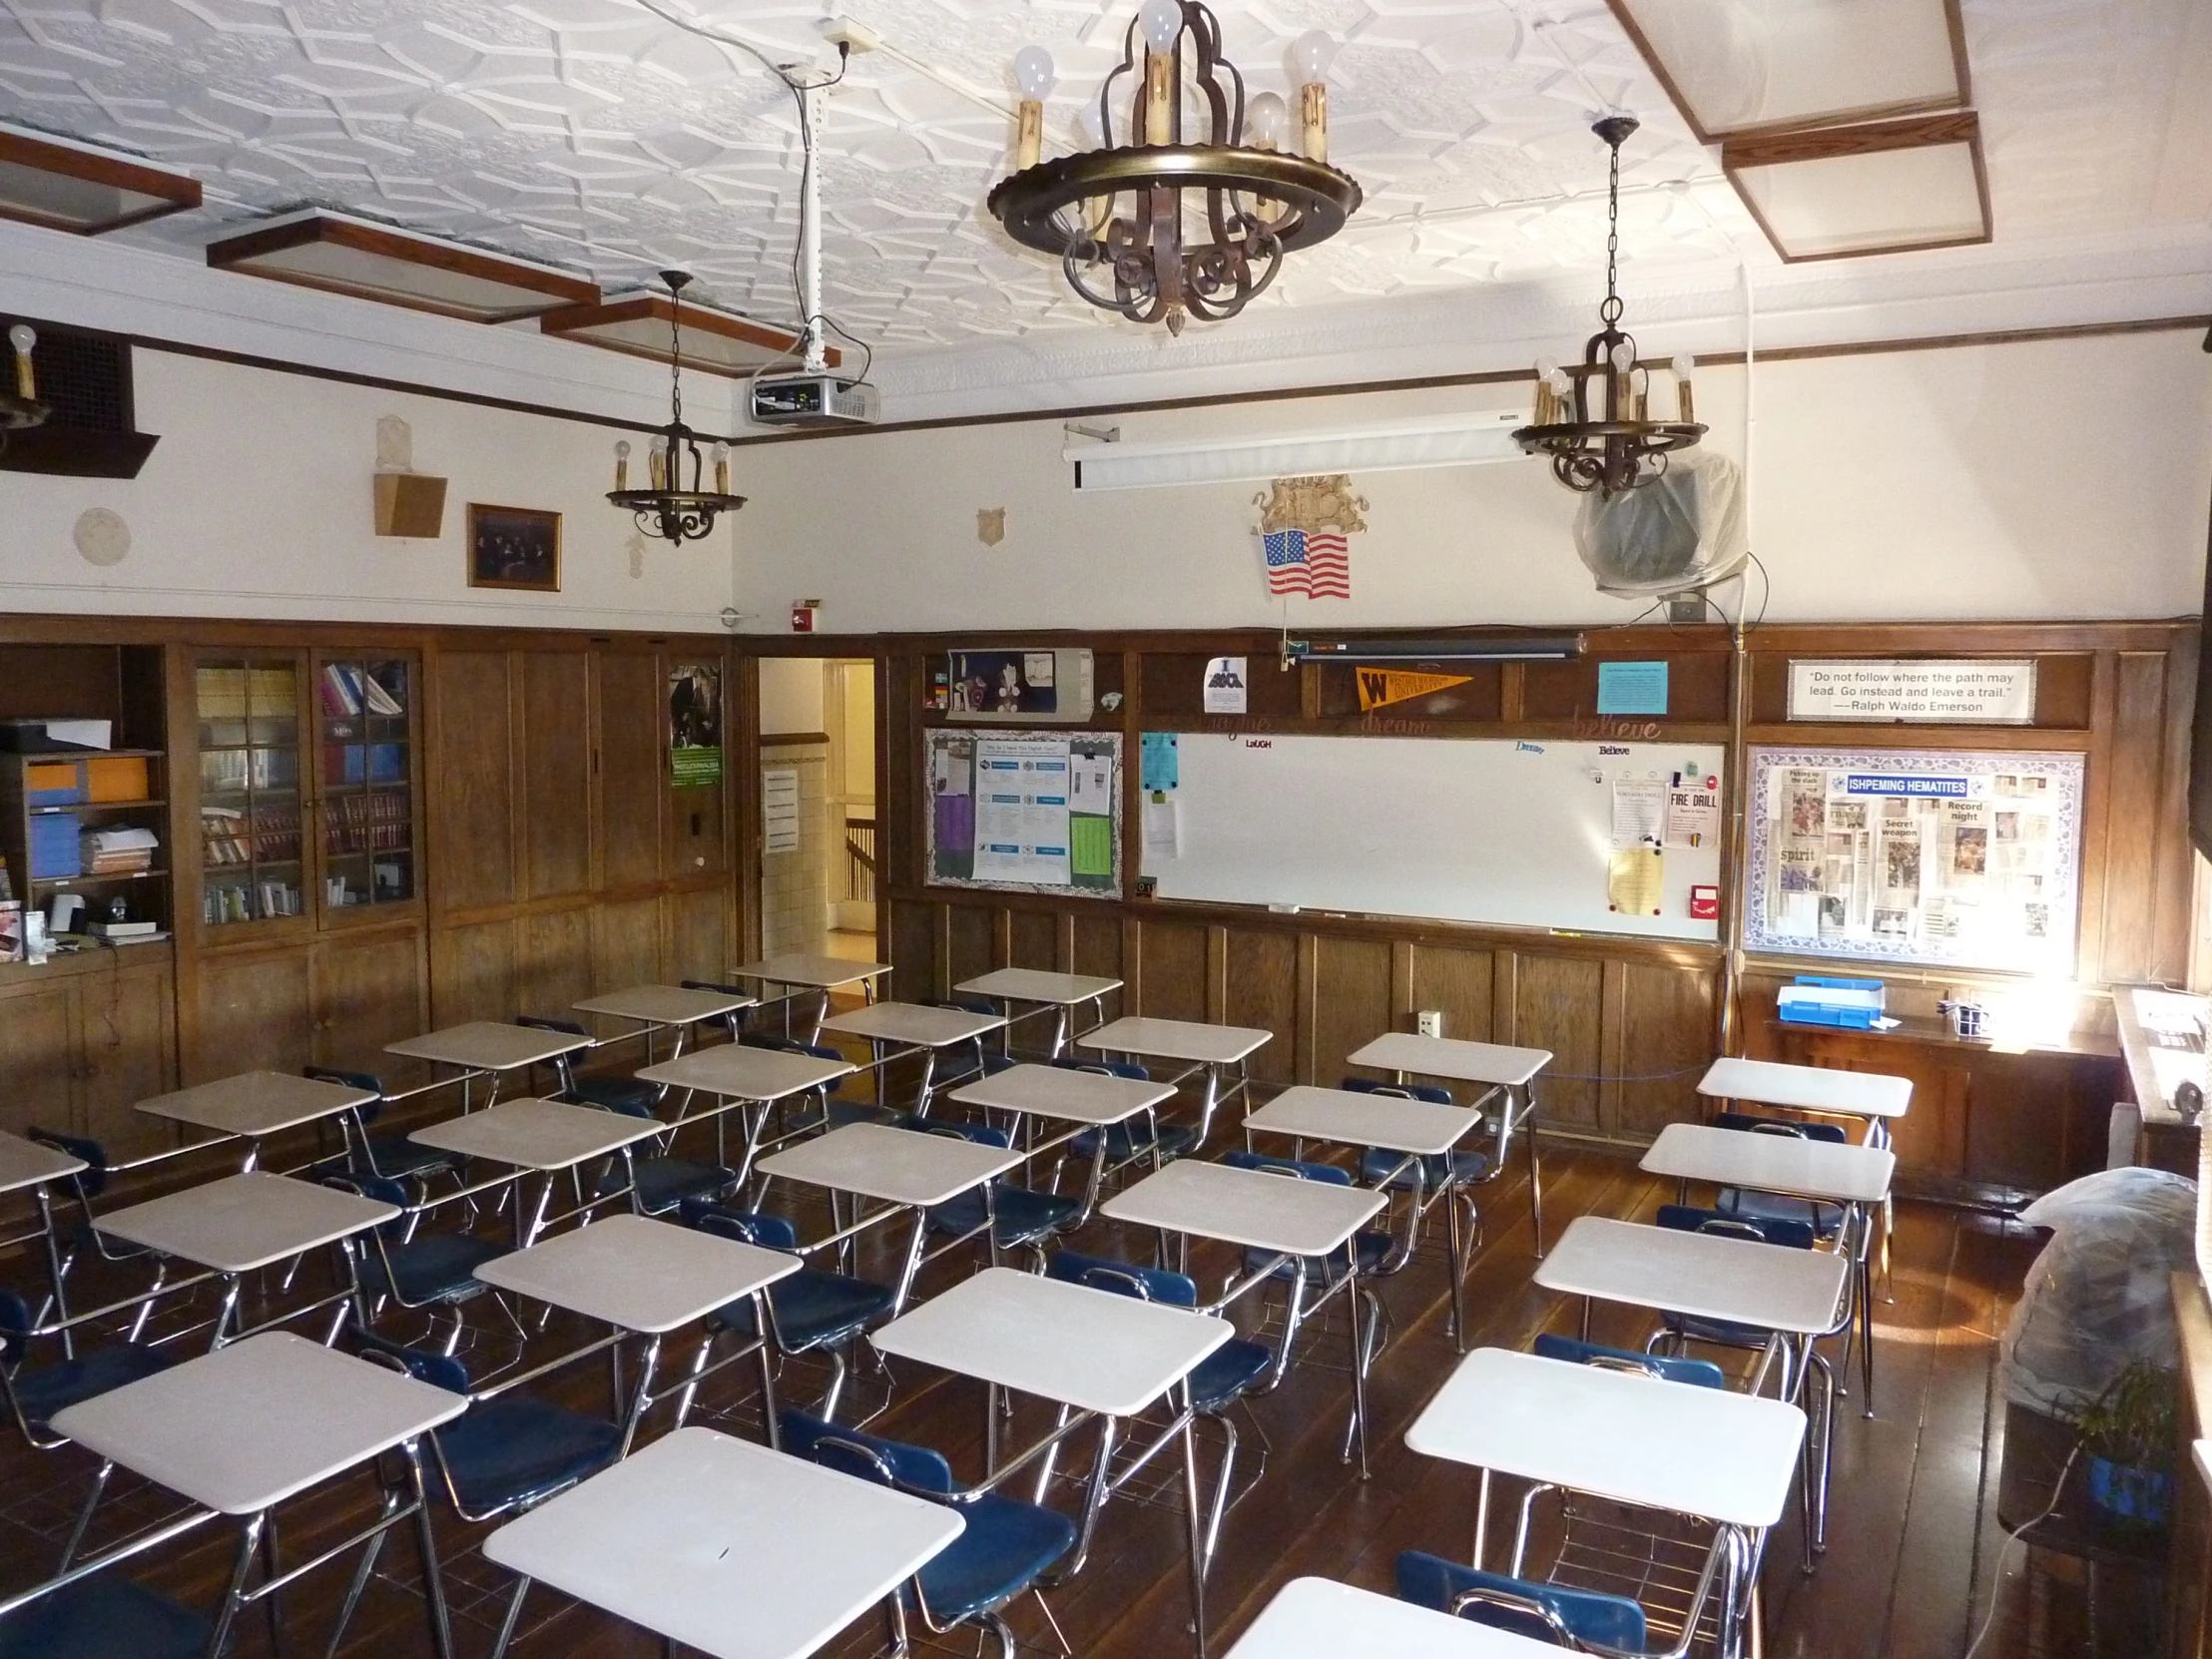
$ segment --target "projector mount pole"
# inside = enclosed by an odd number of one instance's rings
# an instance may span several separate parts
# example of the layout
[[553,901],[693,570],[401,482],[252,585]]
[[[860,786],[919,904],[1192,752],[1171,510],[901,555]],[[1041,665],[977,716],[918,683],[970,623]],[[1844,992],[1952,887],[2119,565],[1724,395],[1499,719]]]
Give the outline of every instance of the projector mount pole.
[[822,229],[819,136],[822,113],[822,91],[818,85],[798,88],[802,109],[802,135],[804,150],[801,209],[801,300],[803,312],[803,347],[805,371],[812,375],[828,372],[821,280]]

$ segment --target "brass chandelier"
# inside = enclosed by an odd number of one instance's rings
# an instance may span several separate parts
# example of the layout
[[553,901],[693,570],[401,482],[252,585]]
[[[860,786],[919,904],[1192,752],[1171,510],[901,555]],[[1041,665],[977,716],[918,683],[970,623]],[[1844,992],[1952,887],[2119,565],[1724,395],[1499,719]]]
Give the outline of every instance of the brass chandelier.
[[1675,382],[1676,419],[1656,422],[1649,414],[1649,371],[1638,363],[1635,340],[1618,326],[1624,307],[1617,292],[1618,223],[1620,148],[1640,124],[1628,116],[1610,116],[1596,122],[1591,131],[1609,147],[1607,293],[1599,308],[1602,328],[1587,339],[1582,362],[1565,366],[1543,359],[1537,363],[1533,421],[1512,434],[1525,453],[1549,455],[1557,481],[1578,492],[1599,491],[1608,495],[1650,484],[1665,473],[1670,452],[1695,445],[1707,429],[1695,422],[1691,380],[1694,358],[1677,355],[1669,365]]
[[[1291,121],[1283,98],[1266,91],[1247,99],[1244,77],[1222,54],[1219,21],[1201,0],[1147,0],[1125,35],[1124,59],[1100,87],[1088,150],[1042,162],[1042,103],[1055,80],[1051,58],[1040,46],[1025,47],[1014,63],[1020,99],[1016,171],[993,188],[986,205],[1015,242],[1060,259],[1068,284],[1089,303],[1142,323],[1164,322],[1177,335],[1191,316],[1216,321],[1234,316],[1275,279],[1286,255],[1333,237],[1363,202],[1359,184],[1327,162],[1325,69],[1335,44],[1318,30],[1300,38],[1291,54],[1300,80],[1300,149],[1286,149]],[[1113,109],[1115,82],[1129,75],[1126,123],[1117,129]],[[1185,130],[1186,90],[1206,129],[1195,143]]]
[[[671,297],[671,422],[652,438],[648,458],[649,489],[634,490],[627,487],[631,444],[626,440],[616,442],[615,488],[607,497],[611,503],[633,512],[639,531],[679,545],[709,535],[720,513],[742,509],[747,498],[729,493],[729,444],[719,441],[713,444],[714,490],[705,489],[705,459],[695,433],[682,419],[680,310],[682,289],[692,280],[688,273],[671,270],[660,274]],[[690,463],[689,488],[685,481],[685,459]]]

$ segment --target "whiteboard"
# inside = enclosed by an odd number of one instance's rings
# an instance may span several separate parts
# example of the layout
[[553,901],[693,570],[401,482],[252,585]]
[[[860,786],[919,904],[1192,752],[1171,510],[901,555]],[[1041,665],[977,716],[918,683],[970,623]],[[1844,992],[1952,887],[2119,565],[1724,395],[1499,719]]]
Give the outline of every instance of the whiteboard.
[[1689,917],[1690,887],[1720,881],[1719,840],[1665,850],[1661,915],[1617,915],[1607,906],[1615,781],[1722,776],[1721,746],[1300,736],[1258,737],[1186,733],[1179,735],[1174,856],[1164,856],[1148,834],[1141,867],[1165,898],[1258,904],[1691,940],[1717,940],[1719,922]]

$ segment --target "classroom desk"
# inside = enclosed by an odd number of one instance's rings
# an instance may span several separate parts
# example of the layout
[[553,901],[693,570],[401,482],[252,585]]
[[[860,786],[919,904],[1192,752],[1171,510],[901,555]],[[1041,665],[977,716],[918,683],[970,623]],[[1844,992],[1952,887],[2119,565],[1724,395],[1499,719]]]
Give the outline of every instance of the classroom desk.
[[1479,1108],[1493,1094],[1502,1093],[1505,1103],[1498,1136],[1496,1168],[1501,1173],[1513,1131],[1525,1133],[1528,1157],[1533,1253],[1540,1259],[1544,1252],[1539,1151],[1532,1118],[1535,1109],[1534,1078],[1554,1057],[1551,1051],[1399,1032],[1382,1034],[1348,1056],[1348,1063],[1388,1072],[1393,1082],[1401,1085],[1418,1076],[1483,1085],[1483,1093],[1466,1105]]
[[[453,1652],[419,1456],[419,1436],[465,1411],[467,1398],[285,1333],[268,1332],[95,1396],[56,1414],[54,1428],[104,1459],[101,1482],[116,1464],[211,1511],[245,1520],[238,1557],[208,1650],[219,1654],[238,1611],[275,1592],[278,1566],[272,1512],[285,1500],[396,1449],[404,1456],[411,1490],[403,1506],[392,1493],[376,1521],[352,1541],[363,1545],[411,1516],[416,1522],[433,1644],[442,1659]],[[247,1588],[257,1553],[263,1554],[263,1583]]]
[[[769,1108],[776,1101],[822,1087],[856,1071],[850,1062],[730,1043],[678,1057],[638,1071],[638,1080],[687,1092],[687,1108],[670,1127],[673,1131],[688,1123],[711,1117],[716,1129],[718,1164],[726,1163],[724,1118],[732,1109],[754,1108],[746,1114],[746,1147],[739,1171],[741,1185],[748,1179],[762,1144]],[[702,1111],[689,1111],[689,1096],[694,1092],[716,1096],[721,1104]]]
[[[1348,1246],[1360,1229],[1387,1206],[1386,1194],[1370,1189],[1301,1180],[1182,1158],[1143,1178],[1100,1206],[1107,1218],[1178,1235],[1218,1240],[1275,1258],[1233,1287],[1223,1304],[1266,1282],[1275,1269],[1291,1258],[1320,1258],[1345,1250],[1344,1272],[1334,1285],[1325,1285],[1316,1310],[1342,1289],[1350,1311],[1354,1415],[1363,1479],[1368,1478],[1367,1343],[1360,1312],[1358,1250]],[[1295,1342],[1305,1285],[1301,1276],[1284,1341],[1285,1354]]]
[[[1725,1552],[1724,1609],[1740,1610],[1748,1603],[1766,1530],[1781,1516],[1803,1443],[1807,1416],[1793,1403],[1495,1349],[1478,1349],[1464,1358],[1408,1429],[1405,1442],[1413,1451],[1481,1469],[1472,1561],[1483,1562],[1492,1474],[1503,1473],[1642,1507],[1701,1517],[1715,1524],[1714,1550]],[[1724,1618],[1725,1652],[1735,1652],[1736,1620]],[[1553,1256],[1564,1252],[1575,1231],[1571,1225]]]
[[[1046,1058],[1058,1058],[1066,1046],[1072,1009],[1086,1002],[1093,1004],[1097,1020],[1103,1023],[1103,998],[1123,985],[1122,979],[1011,967],[997,970],[954,984],[955,994],[978,996],[996,1002],[1011,1024],[1041,1011],[1055,1012],[1055,1029]],[[1029,1014],[1015,1015],[1011,1005],[1017,1003],[1031,1005]]]
[[762,1158],[758,1168],[764,1177],[788,1179],[879,1202],[887,1208],[838,1231],[840,1239],[909,1208],[915,1213],[913,1234],[892,1305],[894,1313],[902,1308],[924,1256],[928,1210],[976,1187],[984,1189],[985,1232],[994,1260],[997,1253],[995,1219],[989,1183],[1022,1163],[1026,1155],[1018,1149],[991,1147],[956,1138],[868,1123],[855,1122]]
[[381,1099],[377,1093],[291,1074],[257,1069],[136,1103],[136,1111],[247,1140],[250,1146],[242,1170],[256,1169],[264,1139],[282,1131],[333,1117],[348,1117],[354,1134],[362,1131],[358,1110]]
[[[953,1090],[948,1098],[957,1103],[1021,1115],[1049,1118],[1100,1130],[1153,1110],[1173,1097],[1176,1091],[1172,1084],[1110,1076],[1056,1066],[1022,1063]],[[1087,1222],[1100,1194],[1107,1158],[1107,1137],[1101,1133],[1096,1140],[1082,1208],[1072,1229]],[[1037,1149],[1025,1141],[1024,1148],[1032,1157]]]
[[[999,1387],[1026,1393],[1101,1419],[1101,1434],[1075,1557],[1059,1576],[1079,1571],[1109,1479],[1116,1422],[1140,1413],[1178,1386],[1199,1364],[1236,1334],[1227,1320],[993,1266],[871,1332],[870,1340],[881,1353],[986,1382],[986,1466],[995,1472]],[[1204,1595],[1205,1557],[1203,1508],[1188,1403],[1182,1403],[1157,1445],[1179,1436],[1184,1453],[1190,1584],[1197,1653],[1206,1652]]]
[[856,962],[834,957],[802,953],[786,953],[746,964],[732,971],[731,977],[787,987],[781,995],[765,999],[763,1006],[773,1004],[782,1007],[785,1039],[792,1038],[791,1004],[800,994],[817,993],[820,999],[808,1041],[817,1042],[822,1019],[828,1014],[830,992],[855,984],[859,985],[864,1001],[874,1001],[874,979],[892,971],[890,964]]
[[[619,1213],[482,1265],[475,1274],[484,1283],[648,1339],[623,1439],[624,1455],[654,1398],[652,1389],[663,1341],[668,1335],[744,1299],[753,1300],[760,1347],[764,1406],[772,1444],[777,1436],[773,1360],[765,1337],[773,1328],[764,1296],[770,1285],[801,1270],[800,1258],[646,1217]],[[689,1381],[694,1385],[703,1377],[708,1339],[704,1339],[699,1362]]]
[[[1387,1187],[1405,1168],[1421,1169],[1420,1158],[1445,1156],[1484,1121],[1479,1110],[1363,1092],[1298,1085],[1286,1090],[1245,1118],[1248,1140],[1255,1130],[1287,1136],[1298,1142],[1309,1139],[1405,1154],[1405,1159],[1379,1186]],[[1409,1251],[1418,1221],[1429,1205],[1440,1200],[1445,1204],[1451,1274],[1451,1332],[1455,1347],[1463,1352],[1464,1331],[1462,1242],[1458,1212],[1452,1207],[1448,1179],[1432,1193],[1415,1192],[1415,1214],[1408,1222],[1407,1247]],[[1294,1156],[1303,1156],[1302,1149],[1294,1145]]]
[[[62,1261],[48,1188],[54,1181],[65,1180],[89,1167],[83,1160],[5,1131],[0,1131],[0,1195],[30,1191],[39,1214],[39,1224],[32,1232],[0,1240],[0,1244],[11,1246],[36,1238],[42,1239],[57,1320],[68,1318]],[[74,1358],[73,1334],[64,1332],[65,1356]]]
[[1833,1068],[1724,1057],[1714,1061],[1697,1085],[1697,1092],[1709,1098],[1785,1108],[1822,1116],[1840,1116],[1866,1121],[1868,1144],[1885,1147],[1889,1141],[1888,1121],[1908,1115],[1913,1087],[1908,1078]]
[[681,1056],[692,1027],[709,1020],[720,1019],[756,1004],[756,999],[748,995],[658,984],[643,984],[572,1003],[572,1010],[636,1023],[640,1030],[625,1035],[643,1035],[647,1064],[654,1061],[654,1039],[661,1029],[673,1029],[676,1034],[670,1058]]
[[[305,1181],[260,1171],[249,1171],[98,1216],[93,1225],[101,1233],[155,1253],[213,1270],[226,1284],[210,1342],[213,1349],[222,1348],[239,1299],[244,1274],[294,1259],[320,1247],[340,1243],[401,1214],[394,1206]],[[265,1323],[274,1324],[332,1306],[340,1310],[330,1336],[333,1341],[357,1289],[357,1267],[350,1249],[344,1253],[346,1284],[339,1291]]]
[[805,1659],[904,1583],[965,1529],[958,1511],[706,1428],[684,1426],[492,1532],[483,1543],[486,1557],[520,1576],[513,1608],[492,1655],[504,1659],[527,1587],[536,1580],[683,1646],[723,1659]]
[[1230,1650],[1226,1659],[1548,1659],[1562,1652],[1557,1646],[1325,1578],[1301,1577],[1283,1586]]
[[861,1038],[870,1042],[880,1101],[883,1064],[889,1059],[919,1050],[923,1069],[917,1091],[915,1113],[925,1117],[930,1106],[938,1055],[944,1049],[974,1041],[980,1057],[982,1036],[1007,1026],[1005,1017],[894,1001],[878,1001],[821,1021],[818,1030]]
[[473,1021],[385,1045],[385,1053],[424,1060],[457,1068],[463,1111],[471,1109],[471,1086],[476,1077],[490,1075],[493,1080],[490,1102],[496,1102],[502,1075],[592,1046],[590,1038],[500,1022]]
[[[1118,1019],[1076,1038],[1076,1045],[1109,1058],[1119,1056],[1134,1060],[1162,1060],[1186,1066],[1166,1082],[1179,1086],[1195,1074],[1204,1078],[1197,1138],[1187,1151],[1194,1154],[1204,1145],[1217,1106],[1232,1094],[1250,1103],[1249,1056],[1274,1039],[1272,1032],[1262,1029],[1134,1016]],[[1238,1070],[1237,1082],[1223,1093],[1223,1070],[1233,1064]]]
[[661,1135],[667,1127],[656,1121],[552,1100],[524,1098],[497,1103],[458,1118],[411,1131],[410,1141],[467,1158],[479,1158],[543,1176],[538,1197],[527,1224],[518,1200],[514,1220],[517,1249],[527,1249],[549,1223],[584,1213],[623,1194],[601,1193],[560,1217],[547,1215],[557,1175],[593,1159],[621,1157],[627,1166],[635,1143]]

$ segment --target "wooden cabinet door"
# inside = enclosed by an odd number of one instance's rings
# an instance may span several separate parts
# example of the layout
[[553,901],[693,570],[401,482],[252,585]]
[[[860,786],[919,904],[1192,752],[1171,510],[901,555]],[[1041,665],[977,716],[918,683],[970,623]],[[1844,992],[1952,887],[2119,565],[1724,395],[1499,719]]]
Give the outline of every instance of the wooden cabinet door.
[[198,962],[198,1008],[196,1056],[189,1080],[198,1083],[254,1069],[295,1071],[314,1061],[311,949],[303,945],[278,950],[204,954]]
[[77,1125],[74,1097],[77,1062],[71,981],[58,980],[24,989],[0,1000],[0,1075],[5,1075],[6,1087],[0,1091],[0,1127],[19,1132],[33,1125],[67,1132]]
[[382,1052],[385,1045],[429,1030],[423,937],[411,929],[324,940],[314,952],[312,1049],[316,1063],[379,1074],[393,1062]]
[[172,1091],[177,1083],[174,1059],[174,976],[166,962],[124,972],[86,975],[76,980],[78,1045],[82,1061],[82,1129],[119,1154],[132,1154],[175,1143],[175,1127],[135,1110],[138,1102]]
[[654,881],[661,875],[661,807],[663,798],[665,694],[657,655],[606,650],[599,655],[599,729],[596,756],[602,831],[604,886],[617,889]]

